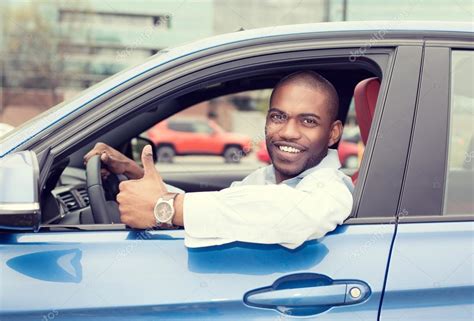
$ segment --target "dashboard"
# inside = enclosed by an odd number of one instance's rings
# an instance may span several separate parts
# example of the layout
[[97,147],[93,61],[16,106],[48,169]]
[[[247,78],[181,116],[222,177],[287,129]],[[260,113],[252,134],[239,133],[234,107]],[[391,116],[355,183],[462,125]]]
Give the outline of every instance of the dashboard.
[[86,185],[86,177],[85,170],[71,167],[66,167],[62,173],[54,188],[45,197],[45,201],[42,207],[42,224],[94,224],[90,207],[90,203]]

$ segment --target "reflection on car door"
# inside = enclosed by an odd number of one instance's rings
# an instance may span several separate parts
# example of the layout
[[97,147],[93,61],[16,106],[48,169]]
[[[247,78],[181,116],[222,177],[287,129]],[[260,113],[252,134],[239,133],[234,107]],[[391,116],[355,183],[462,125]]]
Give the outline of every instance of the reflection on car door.
[[[280,315],[319,315],[318,319],[325,320],[337,318],[342,320],[353,319],[356,314],[361,319],[376,320],[393,229],[393,225],[347,225],[339,228],[321,241],[309,241],[296,250],[289,250],[277,245],[263,245],[238,243],[199,249],[187,249],[183,244],[184,230],[141,232],[128,231],[62,232],[11,235],[8,240],[2,240],[2,287],[16,290],[9,293],[1,292],[2,320],[36,320],[55,314],[63,320],[83,318],[129,320],[133,318],[156,319],[197,319],[230,320],[255,318],[273,320]],[[244,296],[251,291],[267,287],[267,292],[251,296],[244,303]],[[285,284],[274,291],[269,287],[284,276]],[[28,311],[15,316],[18,311]]]

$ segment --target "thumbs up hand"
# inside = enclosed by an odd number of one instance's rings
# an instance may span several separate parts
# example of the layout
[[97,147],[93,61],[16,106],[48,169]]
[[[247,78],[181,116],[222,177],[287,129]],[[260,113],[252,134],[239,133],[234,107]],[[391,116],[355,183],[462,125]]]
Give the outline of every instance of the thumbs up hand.
[[122,223],[135,228],[150,228],[156,225],[156,222],[153,211],[156,201],[168,192],[159,173],[156,168],[153,160],[152,149],[150,145],[146,145],[142,152],[142,162],[144,169],[144,173],[143,178],[121,182],[119,186],[120,192],[117,196]]

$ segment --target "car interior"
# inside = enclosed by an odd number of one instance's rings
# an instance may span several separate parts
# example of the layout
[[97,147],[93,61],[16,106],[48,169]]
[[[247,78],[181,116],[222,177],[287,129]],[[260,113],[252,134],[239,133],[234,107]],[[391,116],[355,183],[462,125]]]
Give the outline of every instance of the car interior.
[[[148,102],[146,106],[125,121],[119,120],[107,131],[99,131],[90,139],[68,156],[60,160],[56,159],[46,179],[41,195],[42,227],[50,230],[61,229],[99,229],[93,224],[101,224],[101,229],[126,229],[126,225],[120,224],[115,198],[118,192],[118,183],[125,178],[112,175],[102,182],[101,188],[94,197],[91,193],[86,178],[100,185],[100,162],[85,168],[82,157],[98,142],[103,142],[117,149],[129,157],[133,158],[133,142],[139,142],[143,145],[149,142],[138,136],[157,123],[180,111],[199,103],[223,96],[252,90],[271,89],[284,76],[297,70],[310,69],[320,73],[334,85],[340,98],[339,119],[345,123],[351,104],[354,103],[363,143],[366,144],[376,104],[382,73],[380,69],[375,63],[362,65],[352,63],[347,59],[328,59],[311,62],[294,63],[290,66],[286,64],[275,68],[259,70],[251,74],[239,74],[205,83],[197,88],[188,88],[179,93],[163,99]],[[216,191],[226,188],[234,181],[243,179],[250,171],[233,169],[226,171],[171,172],[161,174],[166,183],[177,187],[187,192]],[[101,210],[99,214],[92,210],[91,202],[100,203]],[[359,173],[356,169],[352,176],[355,184]],[[338,148],[337,144],[331,148]],[[109,228],[103,225],[108,224]]]

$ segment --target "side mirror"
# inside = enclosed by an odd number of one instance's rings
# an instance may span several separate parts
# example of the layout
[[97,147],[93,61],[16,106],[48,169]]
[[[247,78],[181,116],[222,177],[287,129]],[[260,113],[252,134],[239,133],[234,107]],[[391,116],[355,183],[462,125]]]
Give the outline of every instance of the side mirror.
[[149,139],[141,136],[137,136],[131,140],[132,152],[133,158],[136,162],[141,163],[141,155],[143,148],[147,145],[151,145],[153,150],[153,158],[155,162],[157,161],[157,157],[156,148],[155,144]]
[[41,219],[41,214],[39,202],[39,167],[35,153],[31,151],[23,151],[8,155],[0,159],[0,228],[14,230],[31,230],[35,231],[39,230]]

